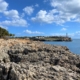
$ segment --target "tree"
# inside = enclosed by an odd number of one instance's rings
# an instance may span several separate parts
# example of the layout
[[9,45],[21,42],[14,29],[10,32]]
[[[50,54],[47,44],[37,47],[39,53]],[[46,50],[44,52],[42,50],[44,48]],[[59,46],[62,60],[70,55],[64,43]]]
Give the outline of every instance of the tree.
[[16,34],[11,34],[10,32],[9,36],[12,37],[16,36],[14,35]]
[[7,36],[13,36],[14,34],[9,33],[7,30],[1,27],[0,28],[0,38],[3,38]]

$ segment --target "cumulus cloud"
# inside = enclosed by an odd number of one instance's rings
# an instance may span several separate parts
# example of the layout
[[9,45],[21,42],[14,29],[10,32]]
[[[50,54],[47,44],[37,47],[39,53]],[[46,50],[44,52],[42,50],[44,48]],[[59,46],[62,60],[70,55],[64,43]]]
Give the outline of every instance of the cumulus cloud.
[[2,12],[6,10],[7,10],[8,6],[8,3],[3,0],[0,0],[0,12]]
[[46,10],[41,10],[37,13],[36,17],[32,17],[31,20],[36,22],[45,23],[52,24],[50,23],[55,23],[60,24],[64,23],[64,20],[62,19],[60,19],[59,15],[59,11],[55,10],[57,9],[53,9],[47,12]]
[[32,6],[26,6],[23,10],[27,15],[31,15],[33,13],[34,9]]
[[[80,22],[80,1],[79,0],[75,1],[77,0],[50,0],[50,7],[51,5],[53,9],[49,11],[44,10],[40,10],[36,15],[37,16],[30,18],[34,21],[46,23],[53,23],[60,24],[60,25],[66,22],[68,22],[73,21],[74,23],[74,21],[79,22]],[[45,1],[47,0],[43,0]]]
[[0,25],[7,26],[27,26],[28,24],[26,20],[22,19],[14,19],[12,20],[7,20],[0,22]]
[[18,11],[16,10],[12,10],[8,11],[4,11],[4,15],[8,18],[9,18],[7,21],[7,19],[3,21],[0,21],[0,25],[7,26],[16,26],[17,27],[18,26],[23,27],[21,26],[26,26],[24,27],[28,26],[28,24],[26,20],[22,18],[22,15],[20,18]]
[[12,10],[8,10],[8,6],[9,4],[4,0],[0,0],[0,12],[4,14],[5,16],[13,18],[19,18],[19,14],[17,10],[13,10],[12,8]]
[[61,31],[66,31],[67,29],[66,28],[62,28]]
[[59,10],[63,12],[73,13],[77,13],[80,12],[79,10],[80,8],[80,1],[79,0],[75,1],[77,0],[51,0],[51,6],[54,7],[55,7]]
[[19,18],[19,14],[17,10],[10,10],[8,11],[4,11],[4,15],[11,18]]
[[27,30],[23,31],[28,34],[45,34],[43,32],[35,31]]
[[23,26],[27,27],[28,25],[27,21],[26,20],[21,17],[23,16],[19,16],[19,14],[17,10],[12,10],[8,11],[5,11],[4,14],[8,19],[7,21],[7,19],[3,21],[0,21],[0,25],[7,26],[15,26],[13,27],[17,26],[16,27],[18,26],[23,27]]
[[48,12],[44,10],[40,10],[37,14],[36,17],[32,17],[31,20],[33,21],[37,21],[42,23],[43,22],[48,23],[52,23],[54,20],[53,14],[52,16],[50,13],[46,13]]
[[70,20],[74,19],[78,18],[78,15],[80,18],[79,13],[80,15],[80,1],[79,0],[75,1],[77,0],[51,0],[51,5],[54,9],[55,7],[57,11],[58,9],[60,16],[59,14],[61,21],[63,19],[65,21],[72,21]]
[[0,25],[3,26],[8,26],[6,27],[11,26],[21,26],[19,27],[24,26],[26,26],[24,27],[28,26],[28,24],[26,20],[22,18],[24,17],[20,16],[18,11],[13,9],[9,10],[8,11],[8,6],[9,4],[4,0],[0,0],[0,12],[5,15],[6,20],[0,21]]

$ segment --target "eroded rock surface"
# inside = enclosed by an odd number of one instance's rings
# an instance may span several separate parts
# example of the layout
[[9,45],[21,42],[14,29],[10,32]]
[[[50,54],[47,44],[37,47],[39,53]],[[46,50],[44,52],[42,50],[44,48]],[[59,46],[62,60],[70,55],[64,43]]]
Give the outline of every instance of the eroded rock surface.
[[58,46],[45,44],[41,42],[37,41],[22,40],[16,39],[12,39],[8,40],[0,40],[0,80],[80,80],[80,56],[78,55],[76,55],[70,52],[68,48],[65,46]]

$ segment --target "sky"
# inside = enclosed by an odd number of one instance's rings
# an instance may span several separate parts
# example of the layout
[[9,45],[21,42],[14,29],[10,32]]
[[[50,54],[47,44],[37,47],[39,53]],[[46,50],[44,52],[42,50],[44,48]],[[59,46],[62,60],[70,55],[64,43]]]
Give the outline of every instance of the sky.
[[15,34],[15,36],[65,36],[67,32],[68,36],[69,36],[73,38],[80,38],[80,0],[0,0],[0,26],[6,29],[11,33]]

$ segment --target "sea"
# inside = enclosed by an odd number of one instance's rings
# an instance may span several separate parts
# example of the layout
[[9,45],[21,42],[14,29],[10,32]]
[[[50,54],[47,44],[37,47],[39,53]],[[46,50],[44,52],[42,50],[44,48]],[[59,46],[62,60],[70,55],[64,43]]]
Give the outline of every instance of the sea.
[[72,53],[80,55],[80,39],[74,39],[70,42],[68,42],[62,41],[64,42],[60,41],[46,41],[43,43],[54,45],[67,46]]

